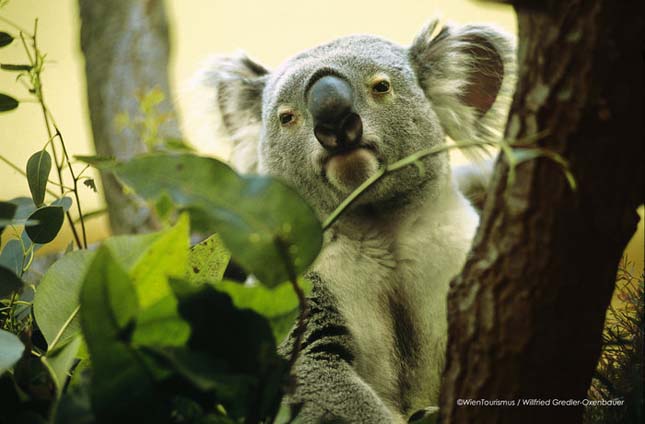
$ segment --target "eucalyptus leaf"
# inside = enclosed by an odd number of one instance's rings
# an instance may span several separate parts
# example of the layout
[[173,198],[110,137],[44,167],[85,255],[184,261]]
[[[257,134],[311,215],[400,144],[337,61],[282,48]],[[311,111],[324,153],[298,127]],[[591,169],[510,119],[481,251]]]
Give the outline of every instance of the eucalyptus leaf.
[[14,39],[14,37],[9,34],[5,32],[0,32],[0,47],[3,47],[9,45]]
[[137,418],[153,411],[148,409],[153,405],[154,381],[135,351],[129,344],[132,326],[138,311],[136,293],[130,278],[112,256],[107,246],[102,246],[97,252],[88,270],[81,291],[81,326],[90,354],[93,366],[91,394],[93,409],[99,420],[105,422],[112,422],[129,418]]
[[186,275],[187,280],[196,284],[206,282],[216,282],[221,281],[230,258],[230,254],[226,249],[221,239],[216,233],[190,248],[188,259],[188,267]]
[[117,162],[114,156],[85,155],[75,155],[74,158],[89,165],[96,167],[100,169],[108,169],[112,167],[117,164]]
[[0,254],[0,265],[5,267],[13,272],[18,276],[22,275],[22,271],[24,256],[22,245],[19,240],[13,239],[7,242],[2,250]]
[[32,67],[31,65],[21,64],[0,64],[0,69],[8,71],[16,72],[29,71],[33,68]]
[[47,182],[52,165],[51,155],[44,149],[33,154],[29,159],[27,163],[26,171],[28,183],[34,203],[39,207],[43,205],[47,186]]
[[133,268],[129,270],[129,274],[133,280],[140,306],[144,309],[156,303],[168,295],[172,295],[172,291],[168,285],[168,278],[173,277],[178,278],[183,277],[188,261],[189,237],[189,221],[187,215],[182,215],[175,226],[159,234],[157,239],[144,249]]
[[21,219],[25,220],[37,209],[33,201],[30,197],[17,197],[8,201],[17,206],[17,209],[14,216],[15,219]]
[[69,372],[74,362],[82,340],[81,335],[77,335],[60,348],[41,357],[41,361],[49,371],[56,388],[59,398],[62,393],[66,382],[69,377]]
[[[287,369],[286,361],[277,355],[275,341],[268,322],[254,310],[236,308],[228,295],[218,291],[211,285],[207,284],[196,287],[191,283],[181,280],[171,280],[171,285],[179,300],[179,313],[191,326],[191,334],[187,346],[191,351],[179,350],[174,353],[184,353],[177,360],[183,363],[183,368],[194,375],[206,377],[210,375],[215,384],[224,384],[228,387],[217,388],[218,402],[223,404],[231,417],[240,418],[247,411],[248,405],[253,405],[259,422],[276,413],[282,394],[282,385]],[[207,381],[194,381],[198,385],[207,383]],[[201,360],[193,354],[203,355]],[[196,371],[200,367],[204,367],[200,372]]]
[[71,207],[73,203],[72,199],[66,196],[61,198],[57,199],[50,203],[50,206],[61,206],[66,213]]
[[0,112],[3,112],[10,111],[17,108],[19,104],[19,102],[14,98],[10,96],[0,93]]
[[0,264],[0,299],[7,297],[13,293],[17,292],[22,289],[23,285],[22,281],[13,271],[6,267]]
[[8,202],[0,201],[0,237],[6,226],[13,225],[14,219],[13,220],[17,207],[15,204]]
[[[218,290],[228,294],[237,308],[252,309],[269,320],[275,339],[279,341],[284,339],[293,325],[300,311],[299,301],[290,282],[285,282],[271,289],[259,284],[250,285],[224,280],[214,285]],[[310,293],[312,286],[311,282],[302,278],[297,281],[305,293]]]
[[34,298],[33,308],[36,321],[49,347],[57,337],[62,345],[80,333],[80,320],[78,311],[81,286],[90,264],[94,258],[95,252],[82,250],[71,252],[62,257],[49,268],[40,282]]
[[321,225],[313,211],[296,192],[276,179],[256,176],[241,177],[225,164],[214,159],[187,154],[154,154],[139,157],[115,167],[115,174],[125,183],[146,199],[155,200],[164,190],[179,207],[197,207],[212,220],[226,246],[245,269],[256,276],[265,285],[274,286],[306,270],[316,257],[322,244]]
[[173,295],[168,295],[158,302],[140,313],[137,318],[136,327],[133,336],[133,344],[140,346],[184,346],[190,335],[190,327],[184,320],[179,317],[177,310],[177,301]]
[[0,329],[0,375],[12,367],[21,357],[24,350],[24,346],[17,336],[12,333]]
[[57,206],[47,206],[36,210],[28,219],[38,221],[37,225],[26,227],[26,231],[30,239],[35,243],[45,244],[54,240],[61,228],[64,220],[64,211],[63,207]]

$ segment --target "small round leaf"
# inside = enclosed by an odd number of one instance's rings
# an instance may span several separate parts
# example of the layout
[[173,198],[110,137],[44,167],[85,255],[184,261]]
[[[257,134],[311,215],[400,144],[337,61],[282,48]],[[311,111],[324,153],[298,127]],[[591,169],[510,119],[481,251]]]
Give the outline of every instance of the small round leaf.
[[55,238],[62,226],[64,218],[64,211],[62,207],[58,206],[49,206],[37,210],[28,218],[31,220],[37,220],[39,224],[32,226],[26,227],[25,231],[33,242],[42,244],[50,242]]

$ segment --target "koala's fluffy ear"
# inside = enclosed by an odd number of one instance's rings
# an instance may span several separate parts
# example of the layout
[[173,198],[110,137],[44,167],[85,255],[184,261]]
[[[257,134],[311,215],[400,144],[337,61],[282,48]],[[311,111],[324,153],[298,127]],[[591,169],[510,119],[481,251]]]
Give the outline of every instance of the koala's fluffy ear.
[[410,60],[419,82],[433,106],[447,135],[457,142],[491,141],[500,137],[506,123],[506,117],[515,85],[515,48],[511,37],[487,26],[446,26],[439,29],[439,23],[435,20],[428,25],[415,40],[409,51]]
[[207,105],[212,119],[218,120],[216,127],[217,131],[232,142],[231,163],[236,170],[245,173],[257,172],[258,146],[260,140],[262,105],[262,93],[268,73],[267,69],[248,58],[245,54],[240,52],[232,56],[224,57],[217,57],[211,60],[196,77],[196,83],[205,93]]

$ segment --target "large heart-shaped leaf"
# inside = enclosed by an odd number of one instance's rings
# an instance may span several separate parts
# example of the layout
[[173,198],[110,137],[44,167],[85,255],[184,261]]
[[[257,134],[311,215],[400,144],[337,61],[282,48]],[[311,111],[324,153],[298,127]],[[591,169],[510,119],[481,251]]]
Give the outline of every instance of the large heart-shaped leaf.
[[321,226],[314,212],[295,191],[274,178],[257,176],[241,177],[225,164],[214,159],[185,154],[174,155],[156,154],[138,157],[114,168],[116,175],[145,199],[155,200],[164,190],[179,207],[196,208],[212,220],[227,247],[242,266],[265,284],[274,286],[305,271],[317,256],[322,244]]

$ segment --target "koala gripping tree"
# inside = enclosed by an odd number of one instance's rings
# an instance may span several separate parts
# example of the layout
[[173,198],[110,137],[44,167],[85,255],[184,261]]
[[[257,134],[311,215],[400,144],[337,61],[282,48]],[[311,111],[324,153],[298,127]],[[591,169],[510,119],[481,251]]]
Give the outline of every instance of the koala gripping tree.
[[577,191],[572,191],[558,166],[545,157],[519,165],[514,179],[508,180],[509,167],[502,158],[498,162],[478,233],[463,273],[451,284],[448,350],[441,399],[442,422],[454,423],[581,422],[584,407],[458,407],[458,399],[503,399],[518,402],[522,399],[584,399],[598,358],[605,312],[611,298],[618,261],[638,222],[637,207],[643,203],[642,56],[643,24],[642,5],[635,1],[593,0],[516,2],[519,26],[519,71],[517,88],[506,131],[508,141],[519,143],[541,133],[536,145],[560,153],[569,163],[577,183]]

